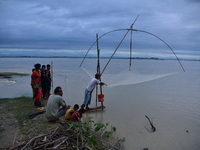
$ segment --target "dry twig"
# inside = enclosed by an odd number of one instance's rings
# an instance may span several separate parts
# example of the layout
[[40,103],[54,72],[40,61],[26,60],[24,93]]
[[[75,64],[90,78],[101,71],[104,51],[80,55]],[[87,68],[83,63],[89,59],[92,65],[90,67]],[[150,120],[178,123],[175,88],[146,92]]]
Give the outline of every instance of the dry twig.
[[151,121],[148,116],[145,115],[145,116],[148,120],[151,126],[151,131],[154,132],[156,131],[156,129]]

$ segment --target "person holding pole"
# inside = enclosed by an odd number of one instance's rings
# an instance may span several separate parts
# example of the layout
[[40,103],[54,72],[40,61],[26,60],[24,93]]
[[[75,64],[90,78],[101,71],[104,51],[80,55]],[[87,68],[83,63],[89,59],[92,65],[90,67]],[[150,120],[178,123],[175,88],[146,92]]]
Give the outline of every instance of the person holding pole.
[[108,85],[100,81],[100,74],[95,74],[95,78],[93,78],[87,86],[85,90],[85,94],[84,101],[81,107],[84,108],[86,107],[86,111],[87,110],[91,109],[87,106],[90,105],[92,96],[92,93],[96,85],[106,85],[106,86]]

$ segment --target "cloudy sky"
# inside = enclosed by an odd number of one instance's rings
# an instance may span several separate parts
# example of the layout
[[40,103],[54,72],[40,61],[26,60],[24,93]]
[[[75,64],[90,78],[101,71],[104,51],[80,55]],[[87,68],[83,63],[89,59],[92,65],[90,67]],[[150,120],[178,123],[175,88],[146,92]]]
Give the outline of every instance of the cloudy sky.
[[[181,58],[200,59],[200,0],[122,0],[37,0],[0,0],[0,56],[12,56],[16,55],[31,56],[38,56],[42,55],[47,56],[84,56],[88,49],[96,39],[96,33],[100,36],[109,31],[117,29],[125,29],[129,28],[139,14],[139,17],[132,28],[147,31],[154,34],[164,40],[176,53]],[[141,32],[133,32],[133,55],[141,57],[172,57],[171,51],[164,43],[152,36]],[[98,41],[102,56],[110,56],[127,31],[123,31],[113,32],[103,37]],[[115,55],[128,57],[130,42],[130,35],[129,33]],[[88,55],[91,56],[96,53],[96,47],[90,50]]]

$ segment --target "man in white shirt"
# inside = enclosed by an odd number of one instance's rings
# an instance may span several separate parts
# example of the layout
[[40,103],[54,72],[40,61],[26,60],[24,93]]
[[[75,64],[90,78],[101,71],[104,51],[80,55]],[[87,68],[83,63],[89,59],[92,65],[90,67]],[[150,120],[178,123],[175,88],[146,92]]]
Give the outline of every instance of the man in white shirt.
[[85,90],[85,95],[84,102],[82,106],[84,108],[86,105],[86,109],[89,110],[88,104],[89,105],[90,105],[92,96],[92,93],[94,89],[97,84],[103,85],[107,85],[99,80],[100,78],[100,74],[95,74],[95,78],[92,79],[88,85]]

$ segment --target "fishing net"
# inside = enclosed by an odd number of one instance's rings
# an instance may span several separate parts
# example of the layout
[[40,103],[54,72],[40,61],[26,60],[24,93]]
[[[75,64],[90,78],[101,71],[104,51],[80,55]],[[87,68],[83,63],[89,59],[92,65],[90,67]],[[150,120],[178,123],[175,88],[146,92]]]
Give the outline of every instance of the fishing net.
[[[109,87],[112,87],[124,85],[136,84],[150,81],[165,77],[171,75],[176,74],[174,73],[155,74],[148,74],[140,73],[136,71],[121,71],[121,72],[116,74],[108,73],[104,73],[102,76],[102,81],[108,84]],[[84,68],[83,69],[91,79],[92,77],[93,79],[95,72]]]

